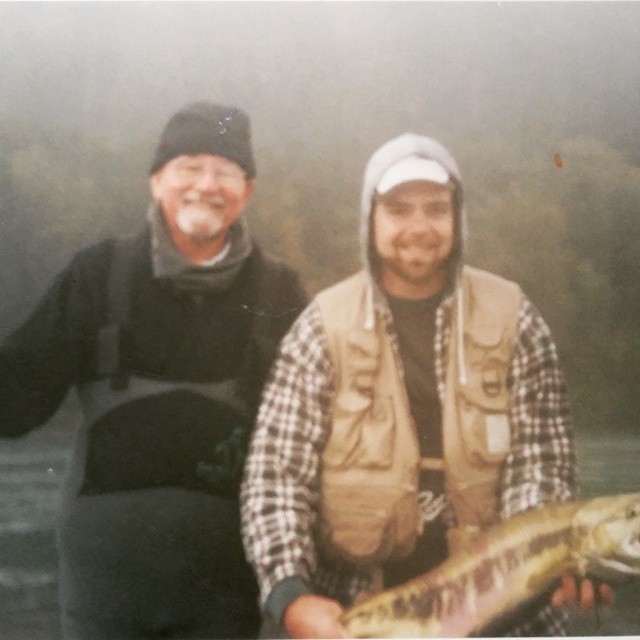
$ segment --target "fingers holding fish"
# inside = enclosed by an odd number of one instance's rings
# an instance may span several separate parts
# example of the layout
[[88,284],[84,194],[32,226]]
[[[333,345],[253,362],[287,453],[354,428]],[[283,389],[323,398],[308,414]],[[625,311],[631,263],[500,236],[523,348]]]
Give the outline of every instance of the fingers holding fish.
[[551,600],[551,604],[556,607],[569,606],[567,607],[578,608],[584,612],[592,611],[597,605],[612,605],[615,599],[612,587],[608,584],[586,578],[580,578],[570,574],[565,574],[561,579],[561,586],[554,591]]

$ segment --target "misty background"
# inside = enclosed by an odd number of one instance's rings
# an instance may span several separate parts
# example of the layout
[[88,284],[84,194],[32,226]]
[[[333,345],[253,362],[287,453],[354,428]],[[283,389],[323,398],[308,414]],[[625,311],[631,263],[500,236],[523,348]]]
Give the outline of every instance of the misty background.
[[371,153],[386,140],[407,130],[434,136],[450,148],[462,167],[470,226],[469,262],[517,280],[542,311],[558,339],[580,430],[635,429],[640,399],[633,383],[640,377],[640,289],[635,285],[640,265],[640,5],[636,3],[229,2],[69,3],[0,3],[0,332],[5,333],[24,317],[75,250],[109,234],[141,226],[147,201],[147,169],[161,129],[172,113],[188,101],[209,99],[243,107],[252,117],[258,172],[257,192],[250,206],[250,224],[267,249],[299,267],[311,293],[358,268],[357,226],[359,193],[364,166]]
[[[251,116],[259,181],[248,215],[251,227],[266,249],[299,268],[311,293],[351,273],[359,266],[358,229],[360,185],[365,162],[381,143],[407,130],[436,137],[450,149],[461,165],[470,231],[468,262],[519,281],[553,329],[568,378],[578,437],[625,435],[625,451],[638,454],[640,441],[635,438],[640,401],[635,385],[640,377],[640,120],[640,4],[635,2],[371,2],[76,2],[3,2],[0,11],[0,336],[9,333],[28,313],[75,251],[111,234],[135,230],[143,224],[148,197],[148,168],[160,131],[171,114],[188,102],[205,99],[242,107]],[[52,428],[66,448],[73,421],[63,414]],[[63,472],[64,455],[53,462],[43,459],[43,471]]]

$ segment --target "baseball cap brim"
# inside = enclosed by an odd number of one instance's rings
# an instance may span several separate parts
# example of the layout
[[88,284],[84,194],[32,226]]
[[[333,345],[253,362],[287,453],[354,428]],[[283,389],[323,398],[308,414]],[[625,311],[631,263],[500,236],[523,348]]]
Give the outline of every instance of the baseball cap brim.
[[379,182],[376,190],[379,195],[384,195],[397,186],[404,183],[414,181],[422,181],[433,182],[439,184],[446,184],[450,178],[449,174],[439,162],[429,159],[416,156],[411,156],[401,160],[388,169],[383,175]]

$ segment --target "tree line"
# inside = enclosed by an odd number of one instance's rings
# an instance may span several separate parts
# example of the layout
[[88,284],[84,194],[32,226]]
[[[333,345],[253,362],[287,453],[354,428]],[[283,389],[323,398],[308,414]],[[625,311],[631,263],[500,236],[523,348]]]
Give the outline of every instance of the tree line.
[[[634,429],[640,401],[632,382],[640,377],[640,289],[635,281],[640,270],[640,170],[629,156],[602,141],[581,137],[516,138],[509,140],[495,136],[469,141],[451,132],[446,140],[462,166],[470,234],[467,260],[473,264],[518,281],[547,319],[558,341],[579,429],[603,433],[610,429]],[[109,235],[142,227],[148,198],[146,172],[152,146],[134,137],[118,146],[67,131],[39,129],[13,122],[0,129],[0,293],[3,300],[0,331],[5,336],[29,311],[75,250]],[[299,268],[311,294],[359,268],[358,209],[360,182],[369,147],[364,143],[351,151],[277,146],[261,150],[257,193],[248,215],[251,227],[266,248]]]

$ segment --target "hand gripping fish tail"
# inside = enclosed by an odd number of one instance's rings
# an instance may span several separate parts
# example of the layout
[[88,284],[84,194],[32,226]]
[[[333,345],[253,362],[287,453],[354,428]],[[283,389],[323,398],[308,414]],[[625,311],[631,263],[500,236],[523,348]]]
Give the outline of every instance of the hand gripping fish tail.
[[376,594],[353,607],[345,613],[343,622],[353,638],[464,637],[477,635],[550,589],[567,572],[611,581],[640,576],[640,492],[550,505],[528,511],[476,535],[465,548],[453,554],[437,568],[398,587]]

